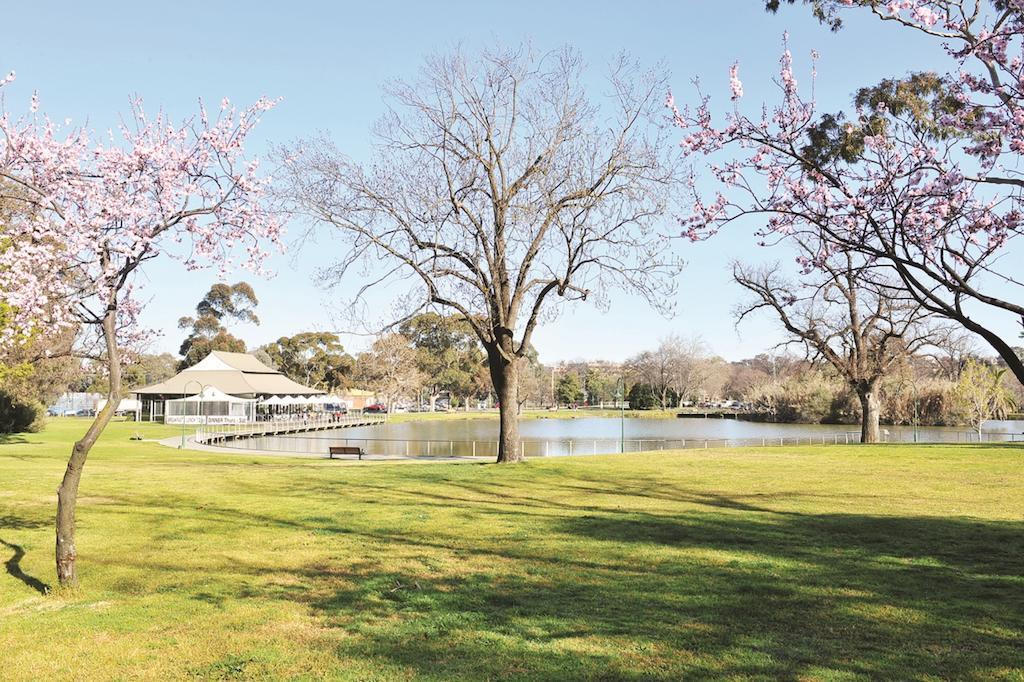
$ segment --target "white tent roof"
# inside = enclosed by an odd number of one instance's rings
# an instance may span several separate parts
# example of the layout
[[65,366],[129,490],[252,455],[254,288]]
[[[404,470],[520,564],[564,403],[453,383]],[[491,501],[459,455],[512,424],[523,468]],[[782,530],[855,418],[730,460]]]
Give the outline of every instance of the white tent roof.
[[[141,410],[141,403],[139,400],[128,398],[124,398],[120,400],[117,411],[137,411]],[[96,410],[101,410],[107,405],[107,399],[103,398],[97,401],[96,406]]]
[[253,403],[257,400],[236,397],[225,393],[214,386],[205,386],[201,393],[183,398],[173,400],[167,402],[206,402],[221,401],[235,403]]
[[260,402],[261,405],[279,406],[310,405],[321,404],[323,400],[321,396],[289,396],[273,396]]

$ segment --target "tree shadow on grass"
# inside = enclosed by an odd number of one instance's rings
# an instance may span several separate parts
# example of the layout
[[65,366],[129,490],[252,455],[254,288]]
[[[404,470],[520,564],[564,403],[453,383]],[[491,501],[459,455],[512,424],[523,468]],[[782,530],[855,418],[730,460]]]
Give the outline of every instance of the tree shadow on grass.
[[[384,658],[428,676],[439,669],[456,677],[567,679],[602,677],[614,679],[747,676],[790,679],[831,675],[895,679],[922,676],[986,679],[1024,670],[1024,578],[1020,561],[1024,523],[924,518],[896,518],[849,515],[789,515],[769,520],[714,513],[662,519],[617,515],[566,518],[551,524],[550,531],[579,537],[585,544],[567,544],[558,557],[536,550],[491,547],[496,569],[459,578],[408,572],[362,573],[347,578],[354,586],[324,594],[312,588],[311,608],[358,635],[343,646],[344,655]],[[626,565],[579,560],[579,554],[601,556],[603,543],[635,548],[634,560]],[[397,546],[410,541],[397,533],[380,533],[375,539]]]
[[5,530],[27,530],[36,529],[48,526],[52,522],[42,520],[27,518],[4,513],[0,513],[0,529]]
[[[670,517],[628,511],[533,517],[541,524],[537,538],[515,543],[496,536],[469,538],[455,530],[428,536],[410,530],[332,523],[326,518],[300,520],[261,515],[244,521],[314,531],[323,542],[341,542],[366,559],[358,563],[301,566],[285,569],[233,562],[233,568],[251,577],[283,572],[287,580],[245,581],[231,597],[276,599],[305,604],[327,624],[350,633],[339,646],[338,657],[383,660],[426,677],[517,679],[670,679],[719,676],[781,678],[844,676],[893,679],[924,676],[984,679],[1024,670],[1024,523],[921,517],[753,512],[713,495],[704,510]],[[381,549],[397,556],[430,556],[472,568],[465,571],[429,570],[413,559],[405,570],[372,558]],[[221,522],[233,516],[227,509],[209,510]]]
[[[427,678],[497,679],[864,678],[1012,678],[1024,669],[1024,522],[857,514],[807,514],[773,511],[770,498],[757,501],[677,488],[648,493],[685,506],[648,511],[616,507],[621,500],[602,499],[601,490],[577,504],[512,490],[512,499],[496,498],[491,486],[456,484],[439,490],[389,489],[352,482],[335,489],[331,506],[344,502],[345,515],[325,514],[323,495],[301,482],[309,510],[293,512],[233,508],[187,498],[163,499],[160,510],[130,498],[105,507],[118,514],[125,504],[157,525],[203,519],[212,537],[251,526],[316,538],[335,558],[306,563],[266,558],[255,549],[249,560],[211,556],[201,573],[218,576],[218,590],[188,582],[196,567],[138,565],[149,574],[170,574],[194,599],[225,609],[236,600],[256,599],[305,604],[323,625],[346,632],[335,651],[339,660],[359,660]],[[424,508],[447,506],[457,517],[474,512],[499,513],[493,530],[466,531],[455,525],[426,532],[375,516],[369,503]],[[644,491],[628,489],[617,494],[631,496]]]
[[34,577],[27,574],[21,569],[20,563],[25,554],[24,549],[19,545],[7,542],[0,538],[0,543],[13,551],[13,555],[5,563],[6,572],[12,577],[22,582],[29,587],[44,595],[48,593],[50,588],[47,584]]

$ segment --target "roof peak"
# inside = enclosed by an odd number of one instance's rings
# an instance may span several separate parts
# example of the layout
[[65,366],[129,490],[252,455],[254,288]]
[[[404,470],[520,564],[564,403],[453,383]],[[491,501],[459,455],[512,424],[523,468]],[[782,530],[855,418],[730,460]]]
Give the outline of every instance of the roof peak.
[[246,373],[269,374],[281,374],[281,372],[268,366],[259,360],[253,354],[214,350],[196,364],[186,370],[206,371],[219,369],[236,370]]

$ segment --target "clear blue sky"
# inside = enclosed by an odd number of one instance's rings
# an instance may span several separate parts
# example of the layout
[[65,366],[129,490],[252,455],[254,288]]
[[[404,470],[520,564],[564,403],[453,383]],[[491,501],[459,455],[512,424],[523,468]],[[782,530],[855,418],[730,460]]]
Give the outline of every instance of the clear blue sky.
[[[318,131],[328,131],[343,151],[358,159],[369,155],[369,127],[382,111],[380,84],[392,77],[413,77],[424,56],[460,43],[470,47],[493,42],[514,43],[527,39],[541,50],[568,43],[578,46],[597,77],[606,61],[623,48],[648,65],[663,60],[671,71],[678,100],[690,95],[689,78],[698,74],[718,103],[727,104],[727,68],[739,59],[749,107],[774,97],[767,80],[776,73],[782,32],[788,29],[801,83],[809,81],[809,50],[821,52],[817,100],[828,109],[843,107],[856,87],[932,65],[941,56],[938,45],[851,14],[846,30],[834,35],[816,24],[804,8],[789,8],[777,17],[763,13],[761,0],[729,0],[674,2],[537,1],[497,2],[206,2],[113,2],[14,3],[4,8],[4,40],[0,71],[17,70],[18,80],[6,93],[7,110],[23,112],[33,89],[39,90],[45,112],[106,130],[127,107],[129,95],[140,94],[151,109],[160,106],[181,117],[193,113],[198,96],[215,103],[225,96],[244,105],[263,95],[285,98],[279,108],[267,114],[248,152],[261,155],[271,142],[283,142]],[[767,349],[781,337],[769,318],[734,331],[731,310],[739,295],[726,270],[730,257],[761,261],[792,258],[787,252],[758,248],[747,235],[731,233],[698,245],[680,245],[689,263],[679,282],[678,316],[667,321],[626,296],[616,295],[607,314],[583,304],[537,332],[535,342],[544,362],[582,358],[620,360],[653,344],[665,334],[700,335],[721,356],[735,360]],[[267,282],[239,272],[256,285],[263,325],[235,330],[252,345],[308,329],[336,329],[331,303],[347,296],[320,291],[310,277],[314,269],[329,262],[334,244],[325,238],[314,248],[297,249],[273,262],[278,277]],[[216,277],[215,271],[187,275],[171,260],[147,271],[145,324],[165,332],[154,349],[176,351],[181,335],[174,323],[188,313]],[[357,351],[366,340],[349,337],[346,345]]]

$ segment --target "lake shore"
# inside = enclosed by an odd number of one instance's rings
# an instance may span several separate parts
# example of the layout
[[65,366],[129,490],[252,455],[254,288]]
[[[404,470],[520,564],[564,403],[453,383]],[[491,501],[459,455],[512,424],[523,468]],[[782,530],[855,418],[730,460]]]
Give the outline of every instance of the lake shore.
[[[601,417],[608,418],[618,418],[622,416],[633,419],[675,419],[679,410],[626,410],[594,408],[583,408],[579,409],[535,410],[524,411],[520,416],[521,420],[544,419],[575,419]],[[455,410],[444,412],[414,412],[392,413],[387,420],[392,423],[419,421],[483,419],[496,419],[500,416],[497,409],[472,411]]]

